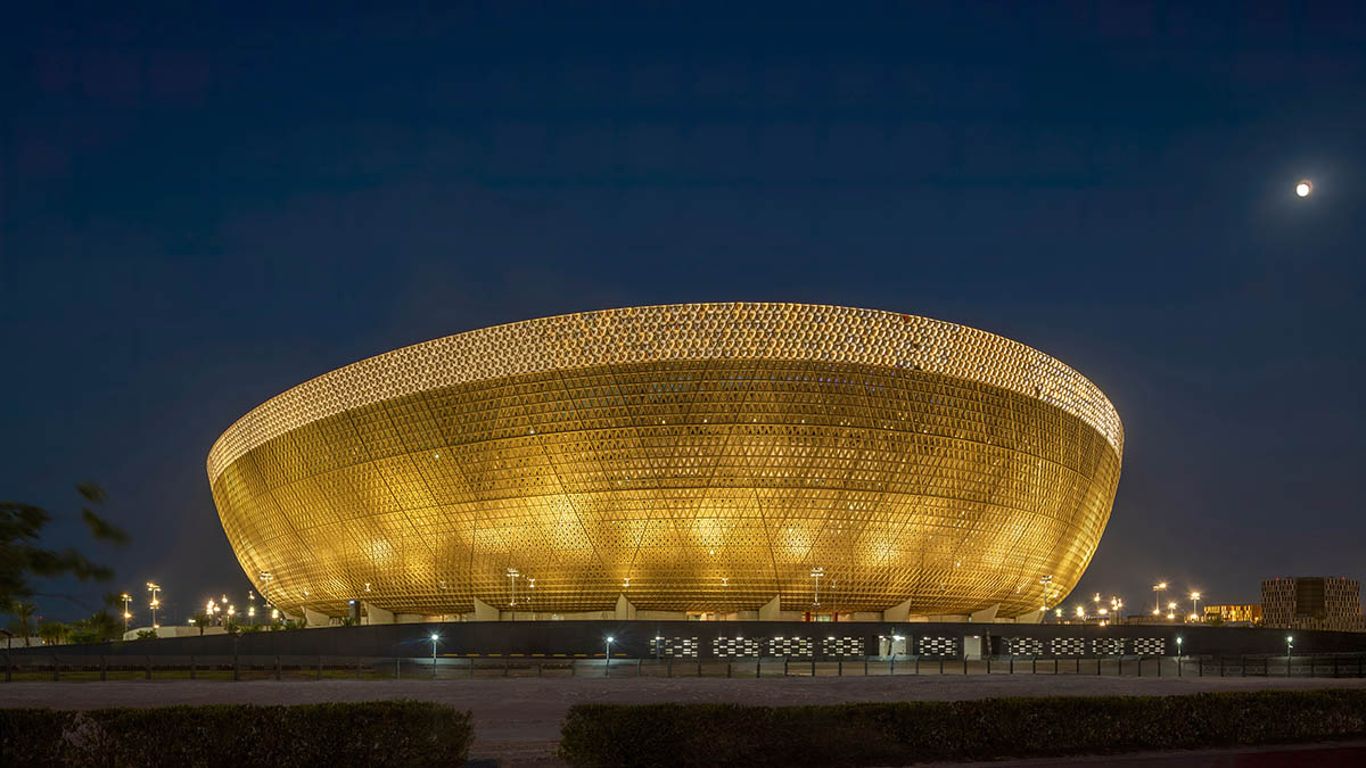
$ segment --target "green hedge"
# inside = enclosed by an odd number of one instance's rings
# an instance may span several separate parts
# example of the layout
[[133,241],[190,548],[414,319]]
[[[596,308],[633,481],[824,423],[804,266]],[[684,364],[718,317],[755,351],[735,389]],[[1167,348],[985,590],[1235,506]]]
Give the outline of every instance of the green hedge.
[[403,700],[290,706],[216,705],[70,711],[39,709],[0,709],[0,765],[33,768],[60,766],[115,768],[139,766],[213,766],[286,768],[305,765],[346,766],[460,766],[465,762],[472,735],[469,713],[430,703]]
[[1321,740],[1366,735],[1366,690],[1214,693],[1160,697],[1064,697],[992,699],[974,701],[878,703],[825,706],[767,707],[712,704],[576,705],[563,723],[560,753],[572,766],[843,766],[898,765],[926,761],[999,759]]

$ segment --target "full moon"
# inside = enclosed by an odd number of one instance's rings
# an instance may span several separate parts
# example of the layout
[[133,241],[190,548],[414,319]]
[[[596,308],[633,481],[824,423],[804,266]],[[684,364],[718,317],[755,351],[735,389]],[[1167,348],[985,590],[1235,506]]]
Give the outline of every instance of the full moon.
[[1311,181],[1306,179],[1300,181],[1296,184],[1295,191],[1298,197],[1304,198],[1309,197],[1313,190],[1313,185]]

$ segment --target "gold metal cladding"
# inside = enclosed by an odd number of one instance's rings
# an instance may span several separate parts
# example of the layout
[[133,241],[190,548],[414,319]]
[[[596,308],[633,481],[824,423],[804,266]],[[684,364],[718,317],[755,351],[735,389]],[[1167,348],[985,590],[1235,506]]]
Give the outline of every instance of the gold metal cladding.
[[225,530],[248,577],[278,606],[341,613],[350,598],[400,613],[441,614],[472,611],[475,598],[507,610],[516,588],[517,610],[543,613],[612,609],[621,594],[641,610],[752,611],[780,595],[783,610],[810,610],[820,568],[820,610],[877,611],[909,601],[915,614],[963,613],[999,604],[1005,617],[1039,608],[1047,576],[1050,606],[1071,590],[1090,561],[1110,513],[1120,469],[1124,433],[1118,415],[1099,389],[1068,366],[1022,344],[964,326],[889,312],[815,305],[736,303],[629,308],[530,320],[437,339],[358,362],[295,387],[248,413],[219,438],[208,457],[209,478]]

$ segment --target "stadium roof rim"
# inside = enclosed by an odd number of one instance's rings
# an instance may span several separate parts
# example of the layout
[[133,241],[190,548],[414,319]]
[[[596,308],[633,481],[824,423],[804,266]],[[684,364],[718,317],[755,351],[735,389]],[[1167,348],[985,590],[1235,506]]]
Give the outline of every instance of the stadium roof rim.
[[[262,403],[237,420],[215,442],[206,461],[210,482],[245,453],[296,428],[342,412],[421,391],[515,375],[616,364],[714,359],[761,359],[878,365],[937,373],[1004,388],[1055,405],[1097,430],[1122,458],[1124,430],[1118,413],[1098,387],[1071,367],[1031,347],[996,334],[955,323],[889,311],[828,305],[773,302],[715,302],[654,305],[596,310],[529,319],[475,329],[411,345],[369,357],[307,380]],[[807,330],[826,331],[815,337]]]

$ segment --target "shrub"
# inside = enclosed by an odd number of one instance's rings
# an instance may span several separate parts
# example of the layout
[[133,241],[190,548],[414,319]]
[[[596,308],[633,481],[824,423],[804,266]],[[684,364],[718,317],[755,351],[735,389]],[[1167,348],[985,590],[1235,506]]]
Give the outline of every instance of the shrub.
[[396,701],[287,706],[215,705],[68,711],[29,709],[0,709],[0,765],[93,767],[220,766],[231,767],[311,765],[344,766],[463,766],[472,737],[469,713],[432,703]]
[[1160,697],[1066,697],[994,699],[972,701],[882,703],[772,708],[714,704],[576,705],[563,723],[560,753],[572,766],[865,766],[951,760],[982,760],[1321,740],[1366,735],[1366,689],[1297,692],[1267,691]]

